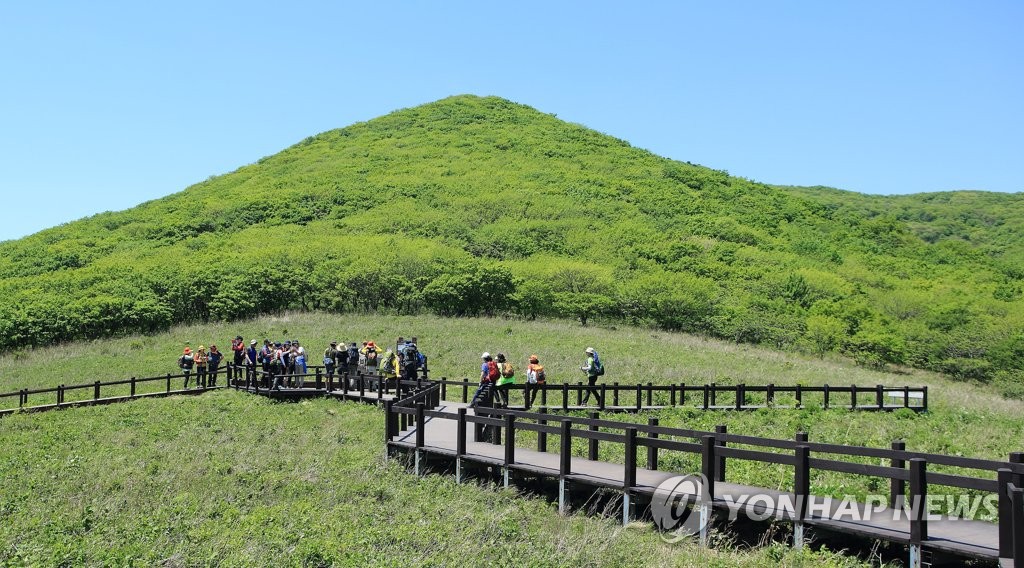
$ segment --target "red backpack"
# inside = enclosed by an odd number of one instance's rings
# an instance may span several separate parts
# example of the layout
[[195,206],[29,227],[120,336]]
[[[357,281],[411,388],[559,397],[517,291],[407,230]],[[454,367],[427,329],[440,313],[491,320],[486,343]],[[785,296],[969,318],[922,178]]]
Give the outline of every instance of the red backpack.
[[493,360],[487,362],[487,377],[488,381],[493,382],[497,381],[500,376],[500,374],[497,363]]

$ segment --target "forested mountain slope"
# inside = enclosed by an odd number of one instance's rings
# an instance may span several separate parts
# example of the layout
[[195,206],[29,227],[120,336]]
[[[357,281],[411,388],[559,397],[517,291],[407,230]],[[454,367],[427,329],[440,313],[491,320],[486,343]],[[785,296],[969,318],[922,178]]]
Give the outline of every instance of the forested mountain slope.
[[321,134],[256,163],[125,211],[101,214],[0,245],[0,347],[8,349],[133,330],[156,330],[181,321],[236,318],[290,308],[400,312],[432,311],[444,315],[496,314],[623,320],[786,348],[845,352],[866,364],[898,363],[939,370],[968,378],[1019,381],[1024,363],[1024,247],[1021,235],[1023,195],[964,192],[876,198],[824,188],[774,187],[651,154],[611,137],[496,97],[457,96]]

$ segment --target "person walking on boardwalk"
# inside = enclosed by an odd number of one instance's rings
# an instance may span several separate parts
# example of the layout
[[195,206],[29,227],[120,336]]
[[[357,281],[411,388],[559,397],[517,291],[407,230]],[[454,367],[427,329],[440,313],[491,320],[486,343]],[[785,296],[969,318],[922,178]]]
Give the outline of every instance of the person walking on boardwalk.
[[537,392],[543,388],[546,382],[546,378],[544,368],[539,362],[537,355],[531,355],[529,358],[529,363],[526,368],[527,386],[529,397],[526,406],[528,408],[533,405]]
[[252,339],[248,348],[246,349],[244,362],[250,381],[254,383],[256,379],[256,368],[259,357],[258,342],[256,339]]
[[293,340],[293,345],[295,360],[295,373],[298,374],[298,388],[304,388],[304,377],[307,372],[306,353],[304,349],[297,340]]
[[194,360],[196,376],[196,387],[204,387],[206,383],[207,377],[208,355],[205,346],[200,345],[194,355]]
[[329,345],[325,350],[323,356],[323,362],[327,379],[329,384],[333,384],[333,378],[342,352],[339,350],[337,341],[331,341]]
[[286,370],[284,362],[285,354],[282,344],[280,342],[276,342],[271,356],[270,367],[270,372],[273,376],[273,383],[271,388],[275,390],[280,390],[282,385],[282,376]]
[[398,355],[390,349],[387,349],[380,358],[379,371],[380,380],[385,382],[389,380],[396,380],[398,377],[400,365]]
[[244,363],[244,353],[245,347],[243,337],[240,334],[231,341],[231,349],[233,353],[233,362],[236,367],[240,369]]
[[604,368],[596,351],[591,347],[587,347],[585,351],[587,358],[586,364],[580,369],[588,375],[588,384],[584,398],[582,400],[582,404],[587,404],[592,393],[595,397],[600,405],[602,403],[600,392],[596,385],[598,377],[604,374]]
[[469,406],[473,409],[482,402],[488,402],[492,400],[494,383],[499,379],[500,375],[497,365],[491,356],[488,352],[484,352],[481,357],[482,361],[480,380],[479,386],[474,394]]
[[183,353],[178,360],[178,366],[184,376],[184,382],[183,389],[186,390],[189,388],[189,383],[194,363],[194,358],[190,347],[185,347]]
[[274,350],[274,346],[269,339],[265,339],[263,346],[258,356],[259,361],[265,374],[270,371],[271,360],[273,360]]
[[223,359],[223,354],[220,352],[215,344],[210,345],[208,357],[208,366],[209,386],[215,387],[217,382],[218,372],[219,367]]
[[511,363],[507,361],[504,353],[498,353],[496,357],[496,363],[500,375],[497,381],[495,390],[497,400],[501,406],[507,408],[510,400],[509,397],[511,387],[515,382],[515,372]]
[[364,348],[365,360],[365,365],[367,374],[376,374],[379,361],[379,354],[378,349],[374,341],[368,341],[366,347]]

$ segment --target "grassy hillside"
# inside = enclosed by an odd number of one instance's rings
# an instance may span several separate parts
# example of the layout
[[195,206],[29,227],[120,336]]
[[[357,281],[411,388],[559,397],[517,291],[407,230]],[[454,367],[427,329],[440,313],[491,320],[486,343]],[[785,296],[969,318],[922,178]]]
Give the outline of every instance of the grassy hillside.
[[624,321],[809,352],[843,352],[869,367],[900,364],[946,372],[960,378],[999,382],[1015,393],[1024,381],[1024,274],[1021,270],[1020,195],[946,194],[873,199],[844,192],[772,187],[691,164],[664,159],[619,140],[503,99],[459,96],[311,137],[280,153],[175,194],[126,211],[102,214],[0,245],[0,348],[9,349],[135,331],[156,331],[179,322],[232,319],[290,309],[452,315],[504,314]]
[[[718,424],[726,424],[732,433],[790,439],[798,431],[806,431],[813,441],[883,447],[898,439],[905,440],[908,449],[1002,460],[1011,452],[1022,450],[1024,402],[1003,400],[992,388],[964,385],[934,373],[920,371],[880,372],[855,366],[841,359],[782,353],[773,350],[632,327],[610,329],[593,326],[582,328],[565,321],[545,322],[510,321],[494,318],[451,319],[432,316],[377,317],[322,314],[288,314],[229,324],[209,324],[176,327],[169,332],[146,337],[129,337],[40,349],[23,354],[0,357],[1,391],[137,376],[151,376],[175,371],[173,364],[183,344],[221,342],[240,333],[247,337],[298,338],[314,352],[334,340],[372,339],[387,344],[400,335],[418,335],[435,377],[476,377],[481,351],[505,352],[520,370],[529,354],[539,354],[552,382],[581,380],[582,349],[590,344],[600,351],[609,371],[603,380],[622,384],[651,383],[788,384],[929,385],[928,414],[851,412],[839,409],[823,410],[810,399],[807,409],[747,412],[706,412],[684,409],[656,413],[664,425],[711,430]],[[729,467],[738,479],[769,487],[791,484],[792,469],[737,462]],[[847,491],[863,495],[877,489],[869,478],[816,472],[815,482],[841,496]],[[677,455],[665,461],[684,471],[696,470],[700,464]],[[646,421],[647,416],[617,418]],[[461,393],[452,391],[449,398],[457,400]],[[780,396],[778,404],[793,403]],[[528,445],[528,433],[521,443]]]
[[456,485],[451,477],[415,478],[395,463],[382,460],[381,413],[366,405],[325,400],[286,405],[235,392],[219,392],[197,397],[182,397],[33,415],[17,415],[0,420],[0,478],[13,481],[0,486],[0,565],[25,566],[404,566],[499,565],[546,566],[853,566],[855,561],[827,553],[794,553],[779,545],[746,552],[700,549],[693,542],[665,546],[649,526],[637,524],[624,529],[609,519],[558,516],[553,505],[506,490]]

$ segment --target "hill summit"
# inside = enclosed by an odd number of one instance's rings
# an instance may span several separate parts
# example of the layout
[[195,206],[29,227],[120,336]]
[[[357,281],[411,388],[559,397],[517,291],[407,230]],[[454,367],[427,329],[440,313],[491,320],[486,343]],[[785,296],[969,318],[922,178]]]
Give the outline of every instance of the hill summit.
[[239,318],[289,309],[399,313],[429,311],[452,316],[496,314],[627,321],[785,348],[845,352],[867,365],[906,364],[943,371],[967,378],[1020,381],[1024,355],[1024,261],[1020,194],[954,193],[885,198],[819,188],[773,187],[696,165],[660,157],[614,138],[497,97],[457,96],[313,136],[277,154],[169,196],[123,211],[100,214],[0,245],[0,347],[7,349],[134,331],[154,331],[178,322]]

